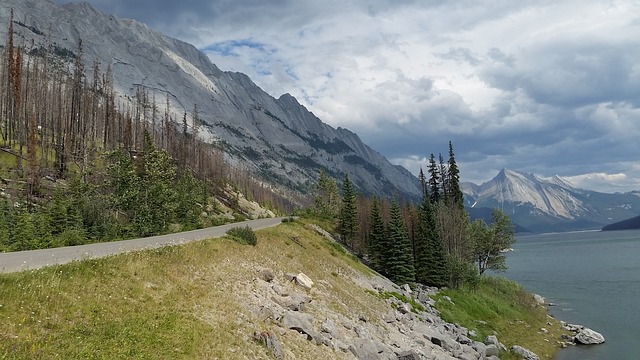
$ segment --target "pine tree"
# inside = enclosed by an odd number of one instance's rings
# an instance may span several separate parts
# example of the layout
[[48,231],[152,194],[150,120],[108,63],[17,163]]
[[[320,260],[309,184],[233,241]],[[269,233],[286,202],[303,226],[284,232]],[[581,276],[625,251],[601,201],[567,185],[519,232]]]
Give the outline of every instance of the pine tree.
[[410,242],[404,220],[398,202],[394,199],[392,202],[390,213],[390,221],[388,227],[388,249],[383,252],[387,254],[385,261],[388,275],[391,280],[400,285],[408,283],[414,283],[415,279],[415,271],[413,261],[413,256]]
[[369,232],[369,243],[367,248],[367,252],[369,256],[369,260],[372,268],[381,273],[386,274],[386,266],[385,259],[383,255],[384,247],[386,238],[385,233],[385,226],[382,217],[380,206],[380,200],[374,197],[371,209],[370,218],[371,218]]
[[429,160],[428,170],[429,174],[429,179],[428,184],[430,200],[432,204],[437,204],[440,200],[440,172],[433,153],[431,153]]
[[433,206],[425,195],[419,210],[419,217],[418,234],[416,248],[416,262],[415,266],[416,278],[416,282],[426,285],[439,287],[445,286],[447,281],[446,274],[447,269],[445,252],[437,230]]
[[339,222],[340,230],[342,241],[353,249],[358,231],[357,221],[358,215],[357,211],[355,190],[346,173],[345,174],[342,189],[343,194]]
[[448,183],[447,189],[448,193],[447,198],[452,204],[460,207],[464,207],[464,196],[460,188],[459,170],[456,162],[453,150],[452,142],[449,140],[449,149],[448,172],[448,177],[447,175]]

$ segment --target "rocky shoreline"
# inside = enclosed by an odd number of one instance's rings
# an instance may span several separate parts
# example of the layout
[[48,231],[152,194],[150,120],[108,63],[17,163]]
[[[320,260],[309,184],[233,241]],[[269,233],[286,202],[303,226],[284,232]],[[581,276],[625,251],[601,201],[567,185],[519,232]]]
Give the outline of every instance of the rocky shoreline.
[[[443,321],[431,296],[436,294],[439,289],[420,286],[414,291],[407,285],[399,287],[384,278],[376,276],[370,279],[359,278],[355,281],[367,291],[386,302],[389,310],[374,317],[355,313],[347,317],[325,308],[319,309],[319,299],[332,289],[327,281],[320,280],[317,284],[303,273],[277,274],[268,267],[259,270],[254,282],[253,301],[246,306],[252,314],[271,327],[270,331],[255,331],[253,338],[264,344],[276,359],[295,358],[282,346],[283,339],[294,336],[301,337],[315,346],[323,346],[333,349],[336,358],[367,360],[379,359],[408,360],[429,359],[498,360],[501,351],[510,351],[530,360],[539,359],[538,355],[521,346],[515,345],[509,349],[495,336],[489,336],[481,342],[472,339],[477,337],[473,330]],[[576,335],[564,339],[562,346],[573,344],[594,344],[604,340],[601,335],[587,328],[575,325],[562,324]],[[452,301],[444,297],[442,301]]]
[[[571,324],[561,321],[561,324],[564,329],[574,334],[573,336],[565,335],[560,345],[565,348],[571,345],[594,345],[604,343],[605,339],[603,335],[591,329],[581,325]],[[547,303],[543,297],[537,294],[533,294],[534,299],[540,306],[556,306],[552,303]]]

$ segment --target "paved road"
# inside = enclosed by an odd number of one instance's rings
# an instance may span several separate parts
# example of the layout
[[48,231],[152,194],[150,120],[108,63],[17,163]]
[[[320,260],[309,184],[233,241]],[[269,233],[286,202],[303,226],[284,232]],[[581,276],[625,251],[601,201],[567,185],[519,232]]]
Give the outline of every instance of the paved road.
[[274,226],[281,223],[282,218],[268,218],[248,221],[179,233],[136,239],[118,241],[57,248],[5,253],[0,253],[0,273],[14,272],[31,269],[35,269],[51,265],[68,263],[77,260],[105,257],[111,255],[133,251],[156,248],[168,245],[175,245],[187,243],[193,241],[219,237],[223,236],[229,229],[240,226],[242,227],[247,225],[256,230]]

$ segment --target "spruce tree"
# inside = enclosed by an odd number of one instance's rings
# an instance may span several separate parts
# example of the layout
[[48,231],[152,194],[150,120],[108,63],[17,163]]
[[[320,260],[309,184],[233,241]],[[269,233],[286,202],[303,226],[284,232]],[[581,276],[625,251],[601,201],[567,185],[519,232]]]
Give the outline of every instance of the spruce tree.
[[449,149],[448,172],[448,184],[447,188],[448,192],[447,199],[453,204],[462,207],[464,206],[464,196],[460,188],[459,170],[456,162],[453,150],[452,142],[449,140]]
[[342,241],[353,249],[358,231],[357,221],[358,217],[355,189],[349,179],[348,175],[345,172],[342,189],[343,193],[342,202],[340,212],[340,230]]
[[429,178],[428,184],[430,200],[432,204],[437,204],[440,200],[440,175],[438,166],[436,162],[435,157],[433,153],[431,153],[428,166]]
[[385,228],[380,207],[380,202],[378,198],[374,198],[372,204],[370,216],[369,242],[367,250],[371,267],[375,270],[381,273],[385,273],[384,269],[386,268],[383,255],[385,238]]
[[405,223],[398,202],[394,199],[391,206],[390,213],[390,221],[388,227],[388,248],[385,252],[387,256],[385,260],[389,279],[400,285],[408,283],[414,283],[415,279],[415,273],[412,250]]
[[418,234],[416,244],[416,261],[415,266],[416,278],[416,282],[426,285],[440,287],[445,286],[447,281],[446,273],[447,269],[446,258],[443,246],[440,238],[438,234],[433,206],[430,202],[428,197],[425,196],[419,210],[419,217]]

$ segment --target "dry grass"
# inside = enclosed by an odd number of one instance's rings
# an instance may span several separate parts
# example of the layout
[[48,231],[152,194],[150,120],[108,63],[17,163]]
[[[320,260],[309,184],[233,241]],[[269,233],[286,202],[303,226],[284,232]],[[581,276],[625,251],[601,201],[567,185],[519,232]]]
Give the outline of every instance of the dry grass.
[[257,277],[259,269],[272,268],[280,279],[287,273],[305,272],[318,285],[309,293],[314,300],[307,310],[319,324],[329,312],[347,319],[363,315],[373,319],[386,305],[354,282],[366,282],[368,274],[363,266],[341,252],[303,224],[295,222],[257,232],[259,241],[256,246],[240,245],[228,238],[202,241],[185,245],[85,261],[33,271],[0,275],[0,358],[23,359],[199,359],[250,359],[271,358],[266,349],[251,338],[254,331],[278,331],[287,358],[341,358],[345,355],[325,346],[312,344],[293,331],[279,330],[275,324],[260,322],[249,310],[251,304],[260,301],[261,286]]

